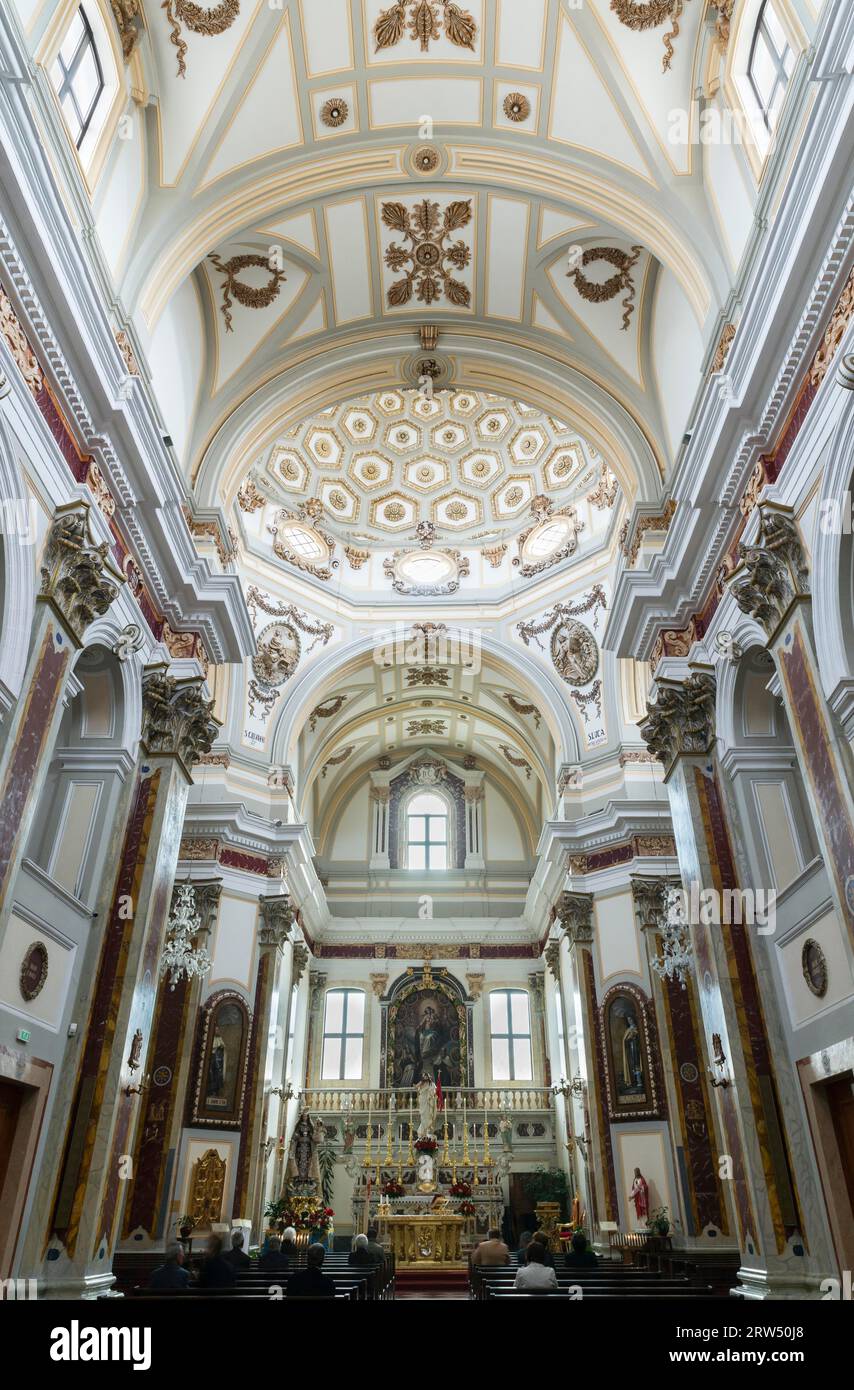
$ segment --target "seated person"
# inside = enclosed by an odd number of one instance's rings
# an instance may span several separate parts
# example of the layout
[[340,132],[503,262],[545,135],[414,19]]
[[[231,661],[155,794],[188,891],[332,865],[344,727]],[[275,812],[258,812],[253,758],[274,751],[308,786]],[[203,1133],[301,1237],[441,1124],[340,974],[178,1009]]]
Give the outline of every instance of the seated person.
[[520,1234],[519,1248],[517,1252],[517,1262],[522,1267],[526,1262],[528,1248],[533,1237],[533,1232],[529,1230],[525,1230]]
[[558,1288],[555,1268],[546,1267],[544,1263],[545,1248],[537,1240],[532,1240],[528,1247],[526,1266],[518,1269],[514,1282],[514,1289],[534,1293],[547,1293]]
[[373,1268],[376,1264],[377,1260],[370,1250],[368,1235],[360,1234],[355,1237],[352,1249],[349,1256],[348,1263],[354,1266]]
[[595,1268],[599,1265],[595,1253],[589,1249],[586,1237],[582,1233],[577,1233],[572,1237],[571,1246],[571,1251],[565,1255],[565,1265],[570,1268]]
[[490,1229],[486,1240],[479,1243],[471,1256],[471,1262],[473,1266],[491,1267],[503,1266],[510,1263],[510,1251],[502,1239],[500,1231],[496,1229]]
[[383,1247],[378,1240],[378,1228],[375,1226],[369,1226],[367,1232],[368,1249],[376,1262],[384,1261],[386,1257],[386,1253]]
[[296,1230],[293,1226],[284,1229],[281,1239],[281,1249],[283,1254],[293,1263],[297,1260],[298,1248],[296,1242]]
[[153,1271],[148,1284],[150,1290],[160,1292],[172,1292],[185,1291],[190,1283],[190,1274],[184,1267],[184,1248],[179,1242],[173,1241],[166,1245],[165,1262]]
[[242,1230],[237,1229],[231,1232],[231,1248],[223,1254],[223,1259],[230,1264],[237,1271],[249,1269],[251,1265],[250,1259],[243,1249],[244,1243],[244,1235]]
[[335,1297],[335,1283],[321,1272],[325,1254],[323,1244],[316,1243],[309,1246],[306,1258],[306,1268],[291,1275],[288,1285],[287,1297]]
[[213,1234],[208,1239],[206,1246],[206,1253],[199,1272],[199,1286],[203,1288],[229,1288],[235,1283],[236,1272],[233,1266],[225,1260],[222,1254],[222,1241],[219,1235]]
[[267,1273],[281,1272],[289,1269],[290,1261],[287,1255],[283,1252],[281,1240],[277,1236],[273,1236],[268,1239],[266,1252],[259,1258],[258,1265],[259,1271]]
[[[541,1244],[543,1251],[543,1264],[547,1267],[554,1268],[554,1258],[549,1248],[548,1237],[542,1230],[538,1230],[533,1235],[531,1244],[536,1243]],[[528,1250],[528,1258],[530,1258],[530,1244]]]

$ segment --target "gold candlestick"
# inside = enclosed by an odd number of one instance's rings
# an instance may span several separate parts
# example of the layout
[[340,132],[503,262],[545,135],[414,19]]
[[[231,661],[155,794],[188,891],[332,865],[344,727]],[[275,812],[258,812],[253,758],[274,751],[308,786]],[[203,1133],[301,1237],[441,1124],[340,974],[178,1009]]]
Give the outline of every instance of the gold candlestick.
[[408,1160],[409,1164],[414,1165],[415,1161],[413,1142],[413,1118],[414,1112],[412,1098],[410,1104],[409,1132],[408,1155]]
[[392,1139],[392,1115],[393,1113],[390,1107],[387,1131],[386,1160],[387,1165],[391,1166],[393,1162]]
[[463,1166],[467,1167],[470,1163],[469,1146],[468,1141],[469,1137],[468,1132],[467,1119],[464,1112],[463,1137]]
[[449,1162],[450,1158],[448,1132],[447,1109],[446,1104],[443,1108],[443,1150],[442,1161],[446,1166]]
[[372,1153],[372,1113],[370,1101],[369,1100],[368,1114],[366,1151],[363,1166],[368,1169],[373,1166]]
[[488,1128],[488,1115],[486,1109],[484,1111],[484,1147],[483,1160],[484,1166],[488,1168],[492,1166],[492,1162],[490,1151]]

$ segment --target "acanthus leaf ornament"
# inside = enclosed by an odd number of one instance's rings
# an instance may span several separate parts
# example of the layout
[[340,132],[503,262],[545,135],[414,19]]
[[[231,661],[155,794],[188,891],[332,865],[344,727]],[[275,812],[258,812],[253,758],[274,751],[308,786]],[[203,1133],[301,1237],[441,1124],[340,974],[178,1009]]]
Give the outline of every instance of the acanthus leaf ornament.
[[764,629],[768,638],[772,638],[787,611],[796,598],[809,596],[810,590],[809,572],[802,542],[793,516],[771,504],[759,502],[759,526],[756,543],[739,545],[740,563],[729,578],[729,587],[739,608],[758,622]]
[[392,308],[404,306],[414,298],[428,306],[444,295],[450,303],[463,308],[471,305],[471,289],[453,275],[469,266],[472,252],[464,240],[448,241],[453,233],[468,225],[472,221],[471,199],[450,201],[441,218],[439,203],[423,198],[410,210],[401,202],[383,202],[382,221],[386,227],[401,234],[410,244],[405,246],[393,241],[386,248],[384,262],[393,273],[403,272],[403,278],[392,282],[387,291],[387,303]]
[[[624,292],[623,306],[622,332],[629,328],[634,307],[635,289],[631,273],[643,249],[642,245],[633,245],[630,254],[616,247],[598,246],[584,250],[580,266],[575,266],[567,272],[567,278],[573,280],[577,291],[587,301],[595,304],[607,302]],[[600,282],[589,279],[583,272],[582,268],[600,260],[615,267],[617,273]]]
[[[224,317],[227,332],[233,332],[231,308],[233,300],[250,309],[263,309],[273,303],[277,297],[282,283],[287,281],[283,271],[271,263],[270,258],[257,254],[237,254],[224,263],[217,253],[211,253],[209,258],[218,272],[225,277],[222,288],[223,300],[221,311]],[[270,278],[265,286],[253,286],[238,278],[241,271],[250,268],[260,268],[266,270]]]
[[646,0],[645,4],[636,0],[611,0],[611,8],[616,14],[621,23],[635,32],[641,32],[671,20],[672,27],[663,39],[665,53],[662,62],[662,72],[670,69],[674,52],[673,41],[679,34],[679,21],[684,5],[684,0]]
[[473,16],[451,0],[400,0],[380,13],[374,25],[373,33],[377,51],[396,46],[404,36],[408,26],[412,40],[419,43],[422,52],[429,52],[430,41],[437,41],[441,36],[439,7],[441,6],[445,37],[453,44],[474,51],[478,25]]
[[222,0],[211,8],[207,9],[191,0],[162,0],[162,5],[171,28],[170,40],[177,50],[178,75],[183,78],[186,74],[186,57],[188,49],[181,32],[182,23],[192,32],[200,36],[213,37],[223,33],[233,25],[240,12],[240,0]]
[[41,585],[39,597],[53,606],[61,615],[74,637],[81,643],[89,624],[107,611],[117,595],[124,580],[109,558],[109,544],[95,542],[92,535],[88,504],[76,503],[57,512],[48,534],[41,566]]
[[205,700],[202,691],[203,680],[199,677],[179,680],[167,674],[165,665],[146,668],[143,674],[142,691],[143,720],[141,742],[150,756],[158,754],[177,757],[189,772],[202,755],[210,752],[220,727],[212,715],[213,701]]
[[660,681],[656,701],[648,703],[646,716],[639,728],[650,753],[669,770],[679,753],[704,754],[708,752],[715,738],[716,718],[716,682],[714,676],[704,672],[691,674],[684,682]]

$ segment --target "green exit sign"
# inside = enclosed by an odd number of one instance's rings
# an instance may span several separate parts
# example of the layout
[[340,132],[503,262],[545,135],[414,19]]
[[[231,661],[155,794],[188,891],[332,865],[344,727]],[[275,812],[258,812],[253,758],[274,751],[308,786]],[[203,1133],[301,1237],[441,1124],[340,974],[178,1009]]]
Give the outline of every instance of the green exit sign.
[[30,1039],[30,1031],[25,1029],[20,1029],[17,1034],[17,1041],[24,1043],[28,1043]]

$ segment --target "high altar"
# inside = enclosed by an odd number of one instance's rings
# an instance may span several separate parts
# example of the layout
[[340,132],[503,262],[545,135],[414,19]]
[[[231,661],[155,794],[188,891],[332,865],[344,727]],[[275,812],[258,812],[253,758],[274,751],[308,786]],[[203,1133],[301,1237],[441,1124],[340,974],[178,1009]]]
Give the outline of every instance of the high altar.
[[458,1266],[464,1263],[461,1244],[466,1219],[460,1214],[439,1211],[426,1214],[398,1214],[379,1217],[381,1236],[385,1227],[388,1232],[391,1252],[394,1256],[397,1268],[411,1268],[434,1269]]

